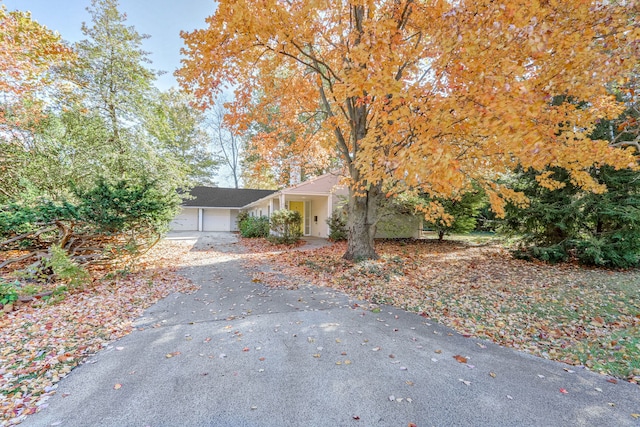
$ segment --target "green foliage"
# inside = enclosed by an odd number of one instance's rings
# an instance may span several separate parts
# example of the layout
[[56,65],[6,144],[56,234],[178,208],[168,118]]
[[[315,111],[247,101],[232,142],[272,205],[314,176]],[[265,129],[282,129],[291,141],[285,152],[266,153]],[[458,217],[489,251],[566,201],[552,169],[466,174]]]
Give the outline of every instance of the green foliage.
[[426,223],[435,229],[438,234],[439,240],[443,240],[444,236],[452,233],[461,234],[466,234],[472,231],[476,228],[477,218],[482,208],[487,205],[487,200],[484,192],[479,189],[462,193],[458,198],[435,198],[434,200],[441,204],[444,208],[444,212],[454,218],[450,221],[446,221],[441,218]]
[[32,200],[13,202],[0,207],[0,237],[6,237],[26,233],[33,232],[46,224],[50,224],[56,221],[78,220],[80,216],[77,206],[65,201],[57,203],[50,200],[40,199],[38,200]]
[[567,172],[559,168],[551,169],[553,179],[565,185],[561,189],[551,190],[541,186],[536,179],[537,173],[530,170],[518,172],[513,188],[523,192],[530,200],[529,206],[523,209],[508,206],[501,230],[510,234],[520,236],[520,247],[515,255],[524,258],[534,258],[550,262],[560,262],[575,256],[582,264],[616,268],[636,267],[640,265],[640,173],[627,169],[617,170],[607,166],[591,169],[590,174],[599,183],[606,185],[608,192],[597,194],[582,190],[572,183]]
[[7,282],[0,278],[0,305],[2,306],[13,303],[18,300],[18,286],[19,286],[18,282]]
[[265,216],[258,217],[254,217],[246,215],[241,218],[239,215],[238,220],[239,220],[238,224],[240,231],[241,237],[252,238],[266,238],[269,234],[269,218]]
[[285,209],[281,209],[273,213],[271,217],[271,235],[268,237],[271,242],[278,243],[291,244],[297,242],[302,236],[302,218],[299,212]]
[[45,267],[51,269],[56,279],[66,284],[72,289],[82,289],[90,280],[89,273],[72,260],[69,257],[64,249],[57,245],[52,245],[50,248],[50,257],[45,263]]
[[346,240],[348,235],[347,222],[347,213],[345,209],[334,209],[331,216],[326,221],[329,227],[329,240],[335,241],[339,241]]
[[219,166],[219,161],[215,159],[209,147],[212,139],[203,129],[205,120],[204,113],[191,105],[192,98],[183,92],[171,89],[166,92],[158,92],[154,94],[150,107],[145,113],[145,128],[154,141],[162,152],[170,155],[179,161],[179,164],[191,181],[199,185],[214,185],[213,178]]
[[179,209],[180,199],[176,192],[163,190],[158,181],[151,181],[144,178],[138,181],[129,181],[121,180],[114,183],[110,183],[101,178],[94,187],[87,191],[78,191],[77,195],[81,201],[81,211],[84,219],[96,225],[101,232],[119,232],[131,230],[151,230],[155,232],[165,231],[169,223]]

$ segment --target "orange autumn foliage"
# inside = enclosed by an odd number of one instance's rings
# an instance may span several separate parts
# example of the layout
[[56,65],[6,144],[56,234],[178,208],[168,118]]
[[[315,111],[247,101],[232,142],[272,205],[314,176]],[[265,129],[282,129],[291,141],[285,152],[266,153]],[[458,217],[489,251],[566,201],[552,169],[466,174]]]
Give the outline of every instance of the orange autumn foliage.
[[[390,196],[414,189],[441,198],[469,187],[471,181],[479,182],[488,192],[495,210],[500,214],[505,199],[522,203],[525,198],[496,184],[495,178],[519,164],[541,170],[550,165],[568,169],[574,182],[592,191],[603,191],[583,170],[594,164],[610,164],[619,167],[636,167],[631,150],[611,149],[606,141],[592,141],[587,137],[597,120],[616,117],[624,108],[607,92],[606,84],[626,77],[638,60],[640,34],[638,1],[604,2],[578,0],[451,1],[439,0],[250,0],[222,1],[204,29],[182,34],[185,41],[183,67],[177,73],[181,85],[194,93],[204,107],[227,84],[237,90],[233,121],[246,124],[256,119],[297,131],[290,149],[308,153],[306,146],[339,157],[351,177],[353,198],[377,198],[381,188]],[[300,133],[297,126],[310,116],[318,120],[317,130]],[[583,102],[554,105],[551,101],[558,95]],[[264,153],[273,151],[273,143],[265,138]],[[375,218],[368,218],[363,228],[375,223]],[[268,116],[278,106],[278,116]]]
[[51,89],[54,81],[50,72],[53,67],[71,59],[73,55],[71,49],[66,46],[59,35],[32,20],[29,12],[15,11],[8,11],[5,6],[0,6],[0,93],[3,97],[0,107],[0,126],[6,125],[10,127],[23,128],[35,123],[42,117],[42,105],[45,92]]

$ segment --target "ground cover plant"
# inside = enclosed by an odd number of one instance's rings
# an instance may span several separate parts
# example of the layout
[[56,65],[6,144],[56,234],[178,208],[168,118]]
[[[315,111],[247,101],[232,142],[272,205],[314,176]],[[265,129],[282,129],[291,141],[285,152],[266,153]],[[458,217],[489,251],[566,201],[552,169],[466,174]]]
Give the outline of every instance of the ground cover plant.
[[388,304],[411,311],[453,328],[465,336],[482,338],[542,357],[588,368],[618,378],[640,384],[640,270],[617,271],[581,267],[573,264],[552,265],[515,259],[507,249],[494,245],[477,245],[462,241],[437,242],[433,240],[414,241],[387,241],[379,244],[380,259],[355,263],[341,259],[345,244],[341,242],[313,251],[272,253],[266,245],[251,246],[253,242],[244,241],[266,261],[280,265],[280,273],[256,273],[255,279],[273,286],[295,287],[301,284],[326,286],[343,291],[355,298],[378,304]]

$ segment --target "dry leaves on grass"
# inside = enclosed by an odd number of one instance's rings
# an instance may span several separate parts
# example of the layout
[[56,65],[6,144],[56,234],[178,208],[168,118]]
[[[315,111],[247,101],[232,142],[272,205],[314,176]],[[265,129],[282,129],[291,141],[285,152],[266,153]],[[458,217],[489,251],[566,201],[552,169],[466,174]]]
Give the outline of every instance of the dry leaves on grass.
[[637,297],[640,284],[640,271],[619,272],[583,268],[572,265],[554,266],[513,259],[507,251],[497,246],[474,246],[459,242],[441,242],[424,240],[413,242],[381,242],[376,245],[381,259],[354,264],[341,258],[346,248],[344,242],[312,251],[292,251],[275,254],[264,252],[253,260],[271,264],[278,273],[257,273],[255,278],[272,286],[294,287],[301,282],[340,289],[352,297],[380,304],[389,304],[422,314],[465,335],[483,338],[544,357],[576,365],[580,364],[636,382],[640,382],[640,367],[635,364],[640,355],[640,343],[634,347],[632,341],[620,346],[622,340],[632,340],[636,330],[640,330],[640,301]]
[[161,242],[139,262],[136,272],[112,279],[97,279],[83,291],[69,295],[61,302],[54,304],[39,302],[23,306],[18,310],[0,318],[0,421],[4,426],[18,423],[27,415],[35,412],[55,390],[57,382],[71,371],[85,357],[95,352],[108,343],[129,333],[132,328],[132,321],[139,316],[147,306],[174,292],[191,292],[197,289],[189,281],[175,274],[175,265],[179,263],[181,255],[185,255],[192,245],[175,242]]

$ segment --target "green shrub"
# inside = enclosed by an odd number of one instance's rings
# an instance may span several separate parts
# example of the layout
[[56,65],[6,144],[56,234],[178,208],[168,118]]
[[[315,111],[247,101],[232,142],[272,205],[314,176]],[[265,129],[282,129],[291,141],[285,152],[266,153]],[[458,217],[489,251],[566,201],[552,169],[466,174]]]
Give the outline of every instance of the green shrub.
[[560,262],[575,257],[581,264],[615,268],[640,267],[640,173],[629,169],[617,169],[607,166],[590,168],[589,172],[597,182],[606,186],[607,192],[598,194],[583,190],[573,183],[567,171],[561,168],[549,168],[552,178],[564,184],[562,188],[550,190],[541,186],[537,181],[538,172],[531,170],[521,170],[517,172],[512,188],[523,192],[531,201],[525,209],[509,205],[501,225],[501,231],[520,237],[520,247],[515,255],[521,258],[534,258],[549,262]]
[[435,198],[434,200],[440,203],[444,207],[444,212],[453,218],[452,222],[447,222],[440,218],[436,218],[431,221],[425,221],[425,225],[435,230],[438,234],[438,239],[442,241],[445,235],[453,234],[468,234],[476,228],[477,224],[477,218],[482,208],[487,205],[487,198],[484,192],[479,188],[474,188],[474,190],[463,193],[457,198]]
[[0,306],[11,304],[18,300],[18,282],[9,283],[4,281],[5,280],[0,279]]
[[81,201],[79,209],[84,220],[95,225],[102,232],[119,232],[131,230],[139,231],[147,229],[156,232],[166,231],[170,222],[179,209],[180,199],[175,191],[162,189],[159,182],[144,179],[136,180],[121,180],[117,182],[109,182],[104,179],[99,179],[95,186],[86,191],[76,190],[76,195]]
[[50,248],[50,258],[46,261],[45,266],[51,269],[56,279],[64,283],[68,284],[71,289],[82,289],[90,281],[90,275],[86,270],[70,259],[66,252],[59,245],[52,245]]
[[264,238],[268,237],[269,233],[269,218],[265,216],[258,217],[244,216],[239,222],[238,224],[241,236],[247,238]]
[[332,214],[326,221],[329,227],[329,239],[333,241],[339,241],[346,240],[348,236],[347,221],[347,212],[343,209],[335,209]]
[[291,244],[298,241],[302,235],[302,218],[299,212],[285,209],[282,209],[274,212],[271,217],[271,228],[272,234],[268,237],[271,242],[282,244]]

